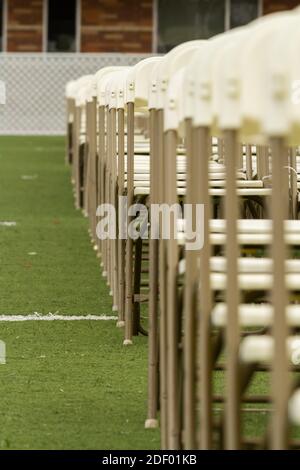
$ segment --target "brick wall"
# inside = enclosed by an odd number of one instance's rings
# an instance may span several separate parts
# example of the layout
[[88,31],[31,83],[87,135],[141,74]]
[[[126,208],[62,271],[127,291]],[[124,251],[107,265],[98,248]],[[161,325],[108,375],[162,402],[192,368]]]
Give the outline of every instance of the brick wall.
[[7,30],[7,48],[8,52],[42,52],[43,30],[43,0],[9,0],[8,3]]
[[[82,5],[81,18],[81,52],[124,52],[143,53],[152,51],[152,42],[153,26],[152,22],[153,10],[153,0],[81,0]],[[7,35],[7,51],[12,52],[41,52],[43,39],[43,0],[8,0]],[[263,10],[264,14],[287,9],[300,5],[300,0],[263,0]]]
[[139,53],[152,51],[152,0],[82,0],[82,9],[81,16],[82,20],[81,35],[81,52],[135,52]]
[[264,0],[263,9],[263,13],[266,14],[289,9],[293,8],[299,5],[300,5],[300,0]]

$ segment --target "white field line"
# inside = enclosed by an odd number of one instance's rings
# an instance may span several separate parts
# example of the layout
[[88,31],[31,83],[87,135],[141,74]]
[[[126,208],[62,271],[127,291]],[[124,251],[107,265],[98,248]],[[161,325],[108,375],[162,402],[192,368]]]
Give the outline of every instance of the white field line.
[[0,226],[10,227],[15,226],[17,225],[15,221],[0,221]]
[[52,314],[50,313],[45,315],[36,313],[32,314],[26,315],[19,314],[13,315],[6,315],[0,314],[0,322],[14,322],[35,321],[106,321],[117,320],[117,316],[93,315],[64,315]]
[[36,175],[22,175],[21,178],[23,180],[34,180],[38,178],[38,175],[34,174]]

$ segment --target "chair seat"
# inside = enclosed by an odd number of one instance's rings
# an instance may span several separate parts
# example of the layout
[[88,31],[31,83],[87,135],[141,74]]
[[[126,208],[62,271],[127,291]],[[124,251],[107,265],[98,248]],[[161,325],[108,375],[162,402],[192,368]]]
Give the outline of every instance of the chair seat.
[[[239,233],[237,237],[237,241],[239,245],[262,246],[269,245],[272,243],[273,237],[271,233]],[[300,233],[285,233],[285,244],[292,246],[300,246]],[[226,242],[226,235],[219,233],[212,233],[210,239],[211,244],[216,245],[224,245]]]
[[[240,304],[238,309],[239,323],[242,328],[253,327],[268,327],[272,325],[273,317],[273,306],[269,304]],[[226,327],[228,310],[226,303],[218,303],[214,308],[211,315],[212,323],[215,327],[223,328]],[[300,327],[300,305],[288,305],[286,308],[287,322],[290,327]]]
[[[244,338],[241,342],[239,352],[239,357],[242,362],[247,363],[268,363],[272,361],[274,352],[274,341],[272,337],[268,335],[253,335]],[[287,351],[288,357],[291,363],[295,365],[300,365],[300,336],[298,335],[287,337]]]
[[[239,233],[248,234],[258,234],[271,233],[272,229],[272,221],[268,219],[239,219],[237,224]],[[210,222],[210,228],[212,232],[219,233],[225,233],[226,229],[226,220],[222,219],[212,219]],[[298,233],[300,236],[300,220],[286,220],[284,224],[285,224],[285,231],[289,233]]]
[[[269,258],[243,257],[238,258],[238,272],[242,274],[251,273],[273,273],[273,260]],[[215,272],[221,272],[226,273],[227,269],[227,261],[225,257],[211,257],[210,262],[211,270]],[[286,273],[300,273],[300,259],[287,259],[285,262]]]
[[[249,187],[251,188],[237,188],[237,195],[241,197],[255,197],[253,196],[262,197],[271,196],[271,189],[265,188],[255,188]],[[210,188],[210,196],[221,197],[225,196],[226,192],[224,188]],[[149,195],[149,188],[144,185],[141,187],[135,187],[135,195]],[[186,196],[186,188],[178,188],[177,195],[180,196]]]
[[[238,229],[237,240],[240,245],[246,245],[259,246],[270,245],[272,241],[272,221],[265,219],[240,219],[238,222]],[[224,245],[226,242],[226,221],[223,219],[212,219],[210,222],[210,243],[214,245]],[[288,245],[295,246],[300,246],[300,220],[285,220],[285,241]],[[178,243],[182,246],[185,242],[185,219],[178,219],[177,224],[178,231],[177,236]]]
[[300,389],[297,389],[292,395],[289,401],[288,408],[288,412],[289,418],[292,423],[297,426],[300,426]]
[[[273,285],[273,275],[264,273],[241,273],[237,275],[237,285],[240,290],[249,291],[263,291],[270,290]],[[213,290],[226,290],[227,286],[227,274],[215,272],[211,274],[211,286]],[[287,289],[292,291],[296,291],[300,290],[300,272],[298,273],[290,273],[286,274],[285,279]]]
[[[237,180],[237,186],[239,187],[254,188],[261,188],[262,186],[262,182],[258,181],[241,180]],[[134,176],[135,181],[140,181],[149,182],[150,177],[150,173],[144,170],[145,169],[140,169],[140,172],[136,172]],[[224,188],[225,186],[225,181],[224,181],[218,179],[214,179],[214,175],[211,175],[211,178],[209,183],[212,188],[220,188],[218,187]],[[177,181],[182,181],[183,185],[181,186],[186,186],[186,178],[184,173],[177,173]],[[127,174],[125,174],[125,180],[127,180]]]

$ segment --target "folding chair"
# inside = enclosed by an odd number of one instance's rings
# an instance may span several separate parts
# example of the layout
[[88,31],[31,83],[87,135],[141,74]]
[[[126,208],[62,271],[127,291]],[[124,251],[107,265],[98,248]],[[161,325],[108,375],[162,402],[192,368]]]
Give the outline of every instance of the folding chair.
[[[201,413],[197,424],[200,428],[199,447],[212,448],[212,425],[213,417],[211,401],[215,398],[212,394],[212,373],[213,363],[220,350],[220,339],[216,345],[210,333],[211,312],[216,310],[210,302],[211,293],[226,289],[226,302],[228,314],[226,325],[226,333],[225,342],[228,356],[226,360],[227,392],[226,410],[224,421],[225,446],[230,449],[241,446],[239,429],[241,397],[240,393],[241,379],[243,388],[247,388],[247,368],[242,367],[238,360],[240,352],[240,335],[237,311],[239,310],[239,298],[238,291],[248,289],[252,290],[271,289],[272,284],[265,274],[259,275],[259,269],[266,270],[267,261],[263,259],[261,264],[257,259],[240,263],[237,247],[241,244],[254,243],[265,244],[271,242],[271,236],[263,232],[257,233],[256,227],[249,221],[247,231],[251,230],[249,234],[240,232],[235,226],[234,220],[238,221],[239,213],[236,194],[250,196],[256,192],[255,188],[236,189],[238,155],[237,134],[232,132],[232,123],[228,130],[222,121],[216,125],[215,120],[224,119],[223,112],[228,112],[221,95],[218,97],[217,108],[211,115],[207,106],[210,95],[205,92],[212,89],[214,94],[216,89],[212,85],[212,79],[217,72],[215,67],[218,51],[216,51],[216,58],[212,57],[213,46],[208,46],[206,55],[198,53],[203,56],[198,63],[198,69],[207,73],[198,74],[201,93],[197,94],[204,103],[201,107],[198,100],[193,124],[196,128],[195,133],[194,146],[202,151],[195,153],[205,156],[201,163],[202,169],[208,168],[209,154],[207,140],[207,131],[203,133],[201,127],[209,125],[209,132],[219,128],[225,133],[224,146],[224,152],[226,169],[227,191],[218,191],[225,199],[227,233],[223,232],[222,242],[217,236],[208,237],[213,245],[220,242],[227,245],[226,256],[226,268],[223,264],[223,276],[219,276],[217,264],[225,262],[222,257],[213,258],[209,255],[210,249],[206,239],[205,249],[201,250],[200,261],[200,310],[199,333],[196,339],[199,343],[199,353],[200,363],[196,365],[200,370],[200,382],[197,387],[200,392],[198,396],[201,408]],[[207,197],[218,193],[209,189],[209,182],[208,170],[204,170],[201,176],[202,195],[208,203]],[[232,84],[232,76],[228,75],[228,87],[223,87],[223,94],[228,91],[228,98],[232,101],[238,98]],[[231,112],[231,119],[236,118],[236,109],[231,101],[228,105]],[[220,57],[224,54],[225,42],[221,38]],[[205,266],[214,266],[211,276],[206,276],[211,268],[201,271]],[[254,267],[255,273],[244,274],[240,270],[250,270]],[[228,57],[224,56],[224,63],[220,70],[226,70],[225,64],[228,63]],[[269,197],[271,190],[262,188],[263,194]],[[186,429],[183,428],[184,444],[187,445],[186,438]],[[209,217],[205,216],[205,225],[208,227]],[[207,308],[207,320],[203,317]],[[208,67],[210,60],[213,68]],[[294,281],[291,277],[291,287]],[[286,406],[289,400],[285,400]],[[262,305],[261,310],[266,306]]]
[[[260,97],[258,93],[266,93],[265,86],[267,74],[262,72],[268,63],[268,41],[273,40],[282,25],[281,21],[273,23],[269,21],[252,30],[244,47],[233,45],[233,51],[222,49],[222,57],[219,66],[215,68],[216,77],[222,69],[224,83],[223,92],[219,97],[218,124],[225,134],[226,191],[225,200],[226,230],[226,265],[224,278],[212,277],[214,289],[222,289],[222,285],[226,287],[226,374],[225,441],[225,447],[231,449],[240,448],[243,444],[241,434],[241,401],[254,370],[256,361],[260,354],[258,350],[260,346],[267,349],[270,342],[270,337],[250,335],[241,341],[239,320],[240,306],[240,293],[246,289],[254,291],[264,290],[271,291],[273,319],[272,328],[275,346],[272,373],[272,395],[274,407],[271,430],[271,448],[286,448],[288,444],[286,431],[287,421],[287,409],[289,397],[289,370],[286,352],[287,327],[284,313],[287,303],[287,289],[292,288],[293,282],[286,284],[285,273],[285,245],[283,220],[288,216],[288,183],[284,166],[284,157],[287,153],[282,140],[277,138],[278,127],[270,141],[272,164],[272,186],[270,214],[272,219],[273,237],[267,240],[272,246],[272,260],[250,260],[239,258],[240,243],[238,217],[238,201],[235,177],[238,145],[238,132],[255,141],[257,136],[267,142],[268,132],[264,134],[263,123],[269,124],[272,120],[269,116],[281,116],[283,114],[271,112]],[[235,80],[232,71],[237,69],[237,60],[241,56],[243,61],[241,81]],[[255,76],[257,87],[253,87],[250,70],[259,62],[261,69],[256,66]],[[266,274],[268,262],[273,270],[273,280]],[[278,98],[275,77],[273,99],[275,103]],[[248,223],[250,229],[257,235],[257,228]],[[254,307],[243,305],[244,313]],[[256,348],[256,360],[249,358]],[[239,102],[242,102],[242,120],[239,108]],[[247,94],[250,90],[250,82],[252,92],[251,97]],[[257,307],[263,311],[265,304]],[[284,385],[279,384],[284,376]],[[238,91],[242,89],[242,99]],[[265,235],[264,228],[261,234]],[[258,50],[260,55],[258,62]]]
[[[113,299],[113,309],[118,311],[118,326],[124,326],[124,345],[132,344],[133,335],[142,330],[139,321],[141,301],[149,300],[148,406],[145,428],[157,427],[159,410],[162,449],[233,449],[258,448],[277,449],[300,448],[300,442],[290,438],[290,426],[300,426],[300,386],[298,375],[300,368],[300,314],[299,301],[300,283],[299,156],[300,110],[291,99],[291,91],[299,76],[300,8],[290,12],[271,15],[206,41],[193,41],[180,45],[161,58],[149,58],[130,68],[108,67],[68,84],[66,88],[67,126],[67,161],[71,161],[77,207],[84,207],[89,218],[92,241],[101,254],[103,268]],[[127,196],[127,207],[139,202],[164,205],[172,209],[169,238],[165,238],[163,219],[151,219],[149,247],[138,227],[142,214],[124,213],[119,201],[121,196]],[[102,203],[110,203],[117,209],[118,229],[136,224],[137,238],[96,241],[96,208]],[[243,430],[245,414],[253,404],[267,406],[267,416],[261,435],[251,438]],[[270,375],[271,381],[265,394],[252,392],[250,383],[260,371]],[[216,377],[226,384],[216,391]],[[199,232],[198,217],[202,217],[202,236]],[[196,238],[199,243],[194,251],[190,249]],[[200,203],[205,212],[197,210]]]
[[[135,193],[135,162],[137,158],[135,151],[135,126],[134,119],[136,110],[144,108],[147,103],[148,97],[147,78],[156,62],[161,59],[154,57],[144,60],[140,62],[129,71],[127,78],[125,95],[127,126],[127,140],[126,151],[127,149],[126,170],[127,180],[126,185],[127,207],[130,208],[135,200],[135,195],[143,195]],[[126,241],[125,280],[126,278],[125,293],[125,332],[124,345],[131,345],[133,333],[136,334],[137,324],[134,318],[134,311],[135,297],[133,277],[134,268],[133,263],[134,244],[132,238],[128,237]],[[141,240],[138,247],[136,243],[135,250],[135,272],[139,271],[141,260],[141,253],[138,254],[137,249],[141,250]],[[140,162],[142,173],[144,172],[144,166],[149,167],[149,156],[142,155]],[[132,221],[132,217],[127,213],[127,227]]]
[[86,175],[87,151],[86,128],[86,101],[89,85],[94,76],[91,75],[86,75],[77,80],[76,85],[75,111],[73,149],[73,172],[75,192],[75,202],[76,208],[84,208],[84,187]]
[[[111,119],[108,119],[109,113],[109,103],[111,99],[108,87],[113,77],[121,70],[126,70],[126,67],[119,67],[106,67],[100,70],[96,75],[97,98],[98,136],[97,182],[97,192],[96,199],[99,206],[110,202],[109,199],[111,192],[111,174],[110,172],[112,163],[112,143],[117,137],[107,133],[111,130]],[[111,290],[111,295],[113,295],[113,286],[112,281],[113,277],[113,273],[111,269],[111,261],[110,256],[111,248],[111,244],[109,240],[99,240],[98,245],[102,260],[103,276],[106,277]],[[116,309],[116,302],[114,298],[113,308]],[[116,160],[116,155],[113,155],[113,159]]]

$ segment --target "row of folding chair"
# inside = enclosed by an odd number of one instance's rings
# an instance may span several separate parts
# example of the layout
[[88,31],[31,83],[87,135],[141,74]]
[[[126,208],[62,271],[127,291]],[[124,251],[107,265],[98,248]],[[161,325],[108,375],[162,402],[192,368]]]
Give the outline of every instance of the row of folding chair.
[[[147,428],[156,427],[160,421],[162,445],[165,449],[222,448],[270,448],[277,449],[300,447],[289,431],[300,424],[300,394],[297,376],[300,360],[299,318],[300,264],[299,260],[300,226],[298,215],[300,113],[291,96],[300,66],[298,55],[300,10],[287,13],[274,14],[206,41],[200,40],[182,44],[162,57],[150,57],[131,67],[105,67],[93,76],[86,76],[67,85],[67,160],[71,162],[76,205],[89,217],[92,243],[101,260],[103,272],[111,291],[113,308],[118,312],[118,326],[124,326],[124,345],[132,344],[134,334],[148,334],[149,339]],[[117,208],[117,217],[107,219],[112,227],[114,220],[123,236],[97,237],[97,217],[105,216],[103,205],[108,203]],[[145,207],[153,214],[155,204],[172,208],[168,238],[163,232],[162,218],[145,220]],[[250,413],[258,420],[267,412],[259,435],[249,437],[244,428]],[[254,393],[250,385],[261,373],[266,379],[263,393]],[[148,324],[141,325],[141,306],[145,302],[148,306]],[[133,214],[124,209],[121,198],[127,196],[127,208],[137,203]],[[135,237],[126,237],[127,226],[134,227]],[[147,239],[141,235],[148,229],[152,233]]]
[[[125,73],[130,69],[126,67],[108,67],[101,70],[94,76],[83,77],[77,81],[69,83],[66,90],[68,113],[68,120],[67,125],[69,150],[67,160],[72,161],[75,198],[77,207],[82,207],[86,215],[90,215],[90,232],[95,246],[102,258],[103,274],[107,278],[113,298],[113,310],[119,310],[119,317],[118,326],[124,326],[125,310],[135,309],[136,314],[127,313],[128,324],[127,333],[124,343],[130,344],[133,333],[144,332],[138,320],[139,314],[140,292],[138,279],[134,279],[132,263],[141,264],[138,242],[135,250],[133,243],[127,242],[127,261],[125,270],[125,240],[106,240],[98,241],[96,237],[96,206],[106,203],[113,203],[117,208],[118,204],[118,197],[128,193],[128,198],[134,198],[133,189],[134,180],[133,171],[133,148],[130,148],[132,137],[128,137],[127,124],[130,128],[130,112],[125,115],[125,108],[130,110],[131,103],[125,100],[127,82]],[[143,180],[144,171],[149,174],[147,167],[149,161],[149,142],[147,142],[146,131],[143,127],[144,123],[143,113],[135,119],[141,123],[138,136],[135,136],[135,178]],[[131,283],[137,285],[134,302]],[[147,248],[143,255],[147,263]],[[126,157],[132,153],[131,161]],[[140,270],[134,269],[138,277]],[[118,159],[114,156],[118,149]]]
[[[165,261],[165,269],[160,270],[165,279],[164,300],[161,304],[161,312],[166,312],[165,325],[166,335],[161,344],[165,349],[166,363],[164,367],[167,378],[161,398],[165,397],[164,444],[169,448],[198,446],[202,448],[221,447],[236,449],[247,445],[276,448],[285,448],[290,445],[300,445],[289,440],[288,429],[296,414],[288,415],[289,401],[295,401],[294,388],[298,386],[296,379],[293,385],[289,375],[290,361],[296,367],[299,341],[295,324],[291,325],[283,312],[292,310],[294,316],[299,314],[297,291],[299,287],[297,248],[300,228],[297,221],[284,221],[290,217],[297,218],[295,199],[290,198],[295,189],[296,146],[299,142],[294,113],[289,90],[293,77],[296,58],[291,54],[288,62],[285,55],[292,42],[290,34],[296,34],[299,24],[299,12],[290,15],[281,15],[260,20],[247,27],[210,40],[186,61],[186,65],[171,76],[166,91],[164,115],[165,200],[172,205],[178,200],[174,176],[171,172],[176,158],[176,148],[181,126],[184,122],[187,153],[187,201],[204,203],[204,244],[198,254],[187,249],[179,264],[179,244],[175,237],[162,246],[161,256]],[[256,164],[261,157],[259,145],[263,144],[264,157],[271,166],[271,187],[241,188],[236,173],[242,156],[241,145],[245,140],[256,144]],[[209,184],[210,164],[210,147],[209,138],[212,133],[221,134],[223,138],[226,190],[223,194],[223,211],[218,219],[213,218],[213,202]],[[265,434],[249,441],[242,431],[241,403],[266,403],[270,401],[273,407]],[[271,377],[270,396],[247,396],[250,381],[265,362],[271,363]],[[262,214],[271,220],[252,220],[240,220],[245,201],[241,205],[241,197],[250,199],[250,203],[257,203],[256,196],[265,199]],[[225,370],[225,393],[217,398],[213,391],[215,370]],[[181,115],[180,110],[188,101],[188,80],[193,82],[193,107]],[[224,410],[219,423],[215,423],[214,409],[216,401],[224,403]],[[184,286],[182,305],[178,279],[180,263]],[[280,45],[285,62],[279,73],[277,52]],[[272,317],[269,323],[257,319],[267,311]],[[259,335],[247,330],[254,325],[264,329]],[[286,253],[286,244],[293,246],[293,253]],[[275,48],[274,43],[281,31],[280,37]],[[224,319],[218,324],[218,314]],[[223,355],[223,365],[217,361]],[[287,144],[292,144],[293,148],[288,151]]]

